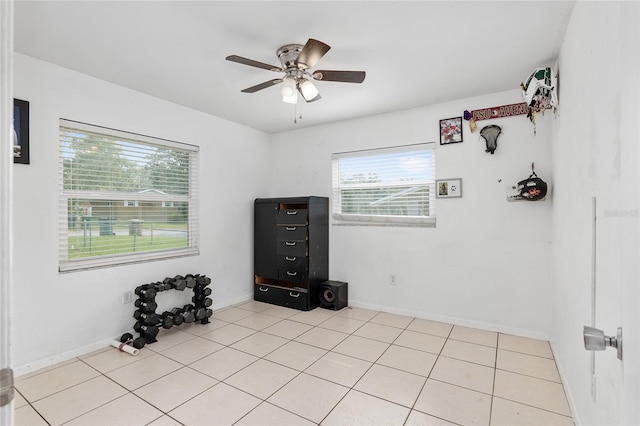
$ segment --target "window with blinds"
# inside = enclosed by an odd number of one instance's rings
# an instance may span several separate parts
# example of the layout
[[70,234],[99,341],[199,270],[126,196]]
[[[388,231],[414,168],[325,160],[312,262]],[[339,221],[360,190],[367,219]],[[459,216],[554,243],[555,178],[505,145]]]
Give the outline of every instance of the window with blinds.
[[60,272],[198,254],[198,189],[197,185],[198,147],[67,120],[61,119],[59,139],[59,268]]
[[435,226],[435,154],[434,143],[398,147],[332,154],[332,213],[336,224],[366,224],[416,226]]

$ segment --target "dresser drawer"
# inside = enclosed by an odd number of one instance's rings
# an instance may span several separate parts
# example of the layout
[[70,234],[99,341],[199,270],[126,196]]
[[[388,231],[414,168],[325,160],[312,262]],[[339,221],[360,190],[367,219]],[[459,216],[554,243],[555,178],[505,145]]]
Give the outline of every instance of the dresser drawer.
[[307,272],[298,270],[286,269],[278,269],[278,279],[282,280],[293,281],[305,281],[307,278]]
[[308,270],[308,264],[306,256],[278,256],[278,279],[289,281],[306,281],[309,275]]
[[307,237],[307,227],[299,225],[281,225],[277,226],[276,235],[277,240],[298,241],[306,241]]
[[308,292],[304,289],[289,289],[262,284],[254,284],[254,300],[269,303],[275,304],[305,311],[309,310],[308,297]]
[[305,281],[308,277],[308,259],[304,256],[278,256],[278,279],[290,281]]
[[276,223],[279,225],[306,225],[307,221],[308,209],[288,208],[290,209],[280,209],[277,214]]
[[277,256],[277,266],[279,270],[293,270],[306,272],[308,269],[308,260],[306,256]]
[[276,254],[279,256],[306,256],[307,246],[305,241],[276,241]]

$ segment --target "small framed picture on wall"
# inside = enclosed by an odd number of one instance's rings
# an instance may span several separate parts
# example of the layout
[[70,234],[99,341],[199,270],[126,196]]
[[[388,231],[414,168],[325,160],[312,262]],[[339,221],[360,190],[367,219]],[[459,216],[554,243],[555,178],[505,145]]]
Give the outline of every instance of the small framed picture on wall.
[[463,141],[462,124],[462,117],[457,117],[453,118],[444,119],[439,121],[440,135],[440,144],[442,145],[454,143],[458,143]]
[[462,178],[457,178],[455,179],[450,179],[436,180],[436,198],[451,198],[462,197]]
[[14,147],[13,151],[14,159],[14,163],[26,164],[30,164],[29,155],[29,102],[24,100],[14,99],[14,103],[13,142]]

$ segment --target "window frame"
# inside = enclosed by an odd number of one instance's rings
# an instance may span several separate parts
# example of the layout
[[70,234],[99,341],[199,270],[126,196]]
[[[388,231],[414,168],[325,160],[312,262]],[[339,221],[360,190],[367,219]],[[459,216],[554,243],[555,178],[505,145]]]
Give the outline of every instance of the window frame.
[[[172,141],[60,118],[59,122],[58,161],[58,211],[59,234],[58,251],[58,264],[59,272],[68,272],[116,266],[195,255],[199,255],[199,223],[198,176],[199,146]],[[97,134],[110,138],[114,143],[121,142],[135,143],[184,152],[188,154],[188,194],[173,195],[159,192],[126,192],[94,190],[65,189],[64,173],[65,169],[64,162],[65,158],[63,136],[68,130]],[[186,204],[187,212],[187,247],[172,248],[104,255],[69,258],[69,241],[70,231],[68,205],[70,199],[89,200],[127,207],[133,209],[128,203],[140,205],[144,202],[179,203]]]
[[[334,225],[371,226],[431,227],[435,227],[436,223],[436,144],[432,142],[415,144],[336,153],[332,154],[332,216]],[[340,160],[350,158],[363,158],[369,156],[377,156],[388,154],[408,153],[429,150],[431,157],[430,169],[431,173],[421,185],[427,184],[429,191],[429,216],[376,215],[343,213],[341,191],[345,187],[340,185]],[[392,185],[383,183],[379,184],[364,184],[360,185],[363,189],[368,188],[398,186],[407,186],[406,181]],[[352,184],[351,188],[358,187]]]

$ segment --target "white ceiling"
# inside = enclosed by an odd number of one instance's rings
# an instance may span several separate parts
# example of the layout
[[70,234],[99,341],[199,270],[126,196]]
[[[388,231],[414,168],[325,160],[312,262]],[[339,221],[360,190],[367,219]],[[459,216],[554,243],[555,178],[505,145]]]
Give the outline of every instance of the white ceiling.
[[[518,88],[537,66],[552,65],[557,56],[574,1],[157,1],[17,1],[15,5],[15,51],[176,103],[261,130],[272,133]],[[323,99],[312,103],[298,102],[298,112],[303,118],[294,124],[295,106],[281,102],[279,85],[252,94],[240,93],[241,89],[282,76],[278,73],[226,61],[225,57],[232,54],[279,66],[276,50],[283,45],[294,43],[304,44],[309,37],[319,39],[332,47],[313,69],[364,70],[367,74],[363,84],[315,82]]]

